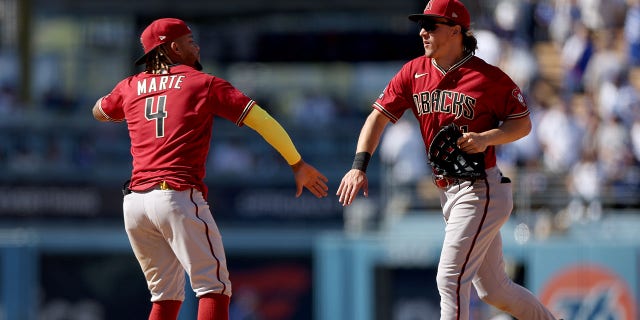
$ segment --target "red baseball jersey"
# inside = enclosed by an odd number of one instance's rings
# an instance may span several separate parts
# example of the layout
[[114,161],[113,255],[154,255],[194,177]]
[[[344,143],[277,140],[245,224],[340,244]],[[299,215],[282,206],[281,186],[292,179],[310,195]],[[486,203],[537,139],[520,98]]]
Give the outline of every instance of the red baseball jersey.
[[169,74],[151,74],[143,72],[122,80],[112,91],[101,100],[100,106],[105,115],[114,120],[123,120],[127,122],[131,144],[131,153],[133,157],[133,167],[130,188],[137,191],[144,191],[165,180],[173,189],[180,190],[195,187],[206,196],[207,190],[204,181],[206,161],[209,150],[214,116],[220,116],[241,126],[246,115],[254,105],[254,101],[223,79],[201,72],[184,65],[172,66]]
[[[422,56],[407,62],[392,79],[373,105],[374,108],[383,113],[394,123],[401,117],[406,109],[411,109],[418,120],[425,146],[429,146],[435,134],[445,125],[454,122],[466,132],[483,132],[497,127],[501,121],[529,116],[529,110],[518,86],[500,69],[487,63],[474,55],[470,55],[453,66],[448,71],[439,66],[433,59]],[[485,167],[490,168],[496,165],[495,147],[490,145],[485,152]]]

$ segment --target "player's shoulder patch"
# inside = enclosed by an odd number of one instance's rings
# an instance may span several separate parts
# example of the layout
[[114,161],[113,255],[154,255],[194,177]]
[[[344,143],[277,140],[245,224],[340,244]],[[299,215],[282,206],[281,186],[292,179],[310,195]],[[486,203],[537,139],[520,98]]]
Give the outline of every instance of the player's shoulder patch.
[[527,107],[525,99],[522,93],[519,88],[516,88],[512,90],[512,93],[513,97],[525,107]]

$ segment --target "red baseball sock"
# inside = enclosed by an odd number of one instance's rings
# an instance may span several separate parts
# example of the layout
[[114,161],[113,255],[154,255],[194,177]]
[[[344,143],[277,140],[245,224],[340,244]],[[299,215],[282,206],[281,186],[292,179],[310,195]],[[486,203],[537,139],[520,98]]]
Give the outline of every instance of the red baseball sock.
[[182,301],[174,300],[165,300],[153,302],[151,311],[148,320],[176,320],[178,316]]
[[229,309],[230,297],[226,295],[214,293],[210,293],[203,296],[199,298],[198,315],[197,320],[229,320]]

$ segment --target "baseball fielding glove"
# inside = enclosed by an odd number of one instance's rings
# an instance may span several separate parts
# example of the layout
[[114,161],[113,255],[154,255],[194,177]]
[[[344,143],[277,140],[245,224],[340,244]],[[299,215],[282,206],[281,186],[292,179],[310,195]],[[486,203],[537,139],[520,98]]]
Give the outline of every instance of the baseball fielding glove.
[[456,124],[452,123],[440,129],[433,139],[429,147],[428,154],[428,159],[430,164],[436,175],[446,177],[464,180],[471,180],[482,179],[486,177],[484,165],[484,153],[469,154],[462,151],[457,145],[458,138],[462,136],[462,131]]

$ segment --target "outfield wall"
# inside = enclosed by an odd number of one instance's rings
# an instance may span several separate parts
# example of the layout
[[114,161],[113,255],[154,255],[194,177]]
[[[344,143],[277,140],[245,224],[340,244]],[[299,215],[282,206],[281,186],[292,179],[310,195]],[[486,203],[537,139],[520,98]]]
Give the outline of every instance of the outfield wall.
[[[266,319],[334,320],[431,319],[439,312],[435,274],[444,223],[437,213],[421,213],[408,216],[386,230],[348,232],[307,227],[291,228],[222,228],[234,289],[232,320],[251,312]],[[44,226],[34,227],[0,226],[0,320],[13,320],[57,319],[54,314],[88,314],[94,319],[144,318],[149,308],[148,296],[142,275],[129,247],[124,230],[118,224],[97,226]],[[508,272],[516,282],[523,283],[559,315],[568,320],[594,319],[637,320],[640,289],[640,214],[608,215],[602,221],[575,225],[565,234],[538,240],[531,234],[529,238],[515,217],[502,230]],[[488,319],[496,311],[481,303],[475,295],[472,304],[474,319]],[[188,294],[180,316],[181,320],[195,318],[196,300]]]
[[[437,289],[435,285],[436,268],[444,226],[441,218],[435,215],[408,218],[385,232],[350,234],[338,233],[326,234],[317,240],[315,249],[316,299],[316,320],[357,319],[437,319],[439,314]],[[640,317],[638,312],[640,285],[639,273],[640,249],[640,215],[625,215],[607,217],[601,221],[573,226],[566,234],[541,240],[530,239],[522,242],[522,226],[513,218],[502,230],[508,272],[518,283],[523,283],[560,317],[569,320],[601,319],[636,320]],[[487,319],[495,314],[495,310],[487,306],[475,296],[471,303],[474,319]]]

